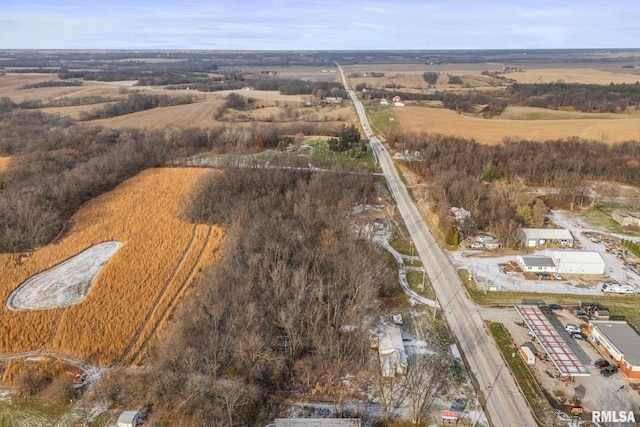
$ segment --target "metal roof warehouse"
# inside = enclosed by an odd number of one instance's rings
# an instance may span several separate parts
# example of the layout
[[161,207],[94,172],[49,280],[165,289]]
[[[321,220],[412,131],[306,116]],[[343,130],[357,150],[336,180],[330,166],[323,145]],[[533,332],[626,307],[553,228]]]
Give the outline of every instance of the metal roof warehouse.
[[563,229],[544,229],[520,228],[519,233],[521,240],[526,247],[537,247],[544,244],[548,241],[571,247],[573,246],[574,240],[569,230]]

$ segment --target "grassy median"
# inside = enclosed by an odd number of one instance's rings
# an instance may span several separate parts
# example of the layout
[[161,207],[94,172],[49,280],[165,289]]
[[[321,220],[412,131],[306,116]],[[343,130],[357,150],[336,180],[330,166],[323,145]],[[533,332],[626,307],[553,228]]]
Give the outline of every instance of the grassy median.
[[554,410],[549,403],[542,390],[525,363],[517,354],[517,350],[506,330],[501,323],[488,322],[488,327],[502,354],[504,360],[509,368],[525,398],[528,402],[534,414],[543,425],[550,425],[553,421]]

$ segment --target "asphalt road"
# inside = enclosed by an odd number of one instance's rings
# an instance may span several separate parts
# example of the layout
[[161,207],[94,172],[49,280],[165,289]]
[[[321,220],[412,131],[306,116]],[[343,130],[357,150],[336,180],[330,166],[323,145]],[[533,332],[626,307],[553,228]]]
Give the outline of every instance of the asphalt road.
[[491,336],[485,328],[479,310],[468,297],[458,276],[456,269],[434,239],[416,206],[411,198],[394,165],[390,155],[385,151],[382,144],[373,133],[363,106],[357,98],[354,92],[349,89],[342,68],[338,65],[345,88],[354,104],[366,136],[387,180],[389,188],[393,195],[433,287],[445,318],[468,364],[470,374],[474,377],[480,401],[491,424],[497,427],[532,426],[537,425],[526,402],[503,360]]

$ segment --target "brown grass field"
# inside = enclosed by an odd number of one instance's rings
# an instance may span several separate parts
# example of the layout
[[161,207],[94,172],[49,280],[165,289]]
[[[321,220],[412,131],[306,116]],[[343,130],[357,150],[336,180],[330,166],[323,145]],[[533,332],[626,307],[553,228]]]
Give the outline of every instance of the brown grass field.
[[185,223],[178,218],[181,198],[200,176],[211,171],[210,169],[151,169],[143,172],[120,185],[115,189],[88,202],[71,218],[68,229],[58,241],[37,250],[18,262],[16,255],[0,254],[0,269],[3,274],[0,283],[0,295],[5,303],[12,291],[30,276],[54,266],[92,245],[108,240],[121,241],[123,246],[104,267],[84,301],[74,306],[49,310],[9,311],[4,303],[0,307],[0,353],[39,350],[60,351],[107,367],[117,361],[128,362],[140,357],[149,339],[166,320],[201,267],[211,263],[217,255],[224,233],[220,228]]
[[496,144],[508,137],[521,138],[536,141],[544,141],[550,139],[567,138],[573,136],[613,143],[637,138],[638,129],[640,129],[640,117],[628,115],[619,115],[620,119],[567,119],[545,120],[521,120],[487,119],[466,116],[447,109],[416,106],[408,106],[394,110],[404,132],[449,134],[471,139],[484,144]]

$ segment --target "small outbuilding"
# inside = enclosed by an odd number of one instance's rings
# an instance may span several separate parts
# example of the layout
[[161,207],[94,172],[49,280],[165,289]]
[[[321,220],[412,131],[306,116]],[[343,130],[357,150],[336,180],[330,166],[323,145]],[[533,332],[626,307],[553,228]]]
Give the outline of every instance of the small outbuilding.
[[525,247],[538,247],[550,243],[561,246],[573,247],[574,239],[570,232],[565,229],[544,229],[522,228],[518,230],[520,238]]
[[640,335],[626,321],[608,321],[590,321],[587,329],[589,336],[595,343],[600,345],[608,352],[612,359],[618,362],[620,371],[630,378],[640,378]]
[[117,424],[118,427],[135,427],[143,423],[143,415],[142,411],[136,410],[129,410],[121,413],[118,419]]
[[596,251],[562,250],[557,250],[549,249],[544,252],[545,255],[552,259],[557,267],[557,272],[563,274],[604,274],[606,267],[605,262],[600,253]]

